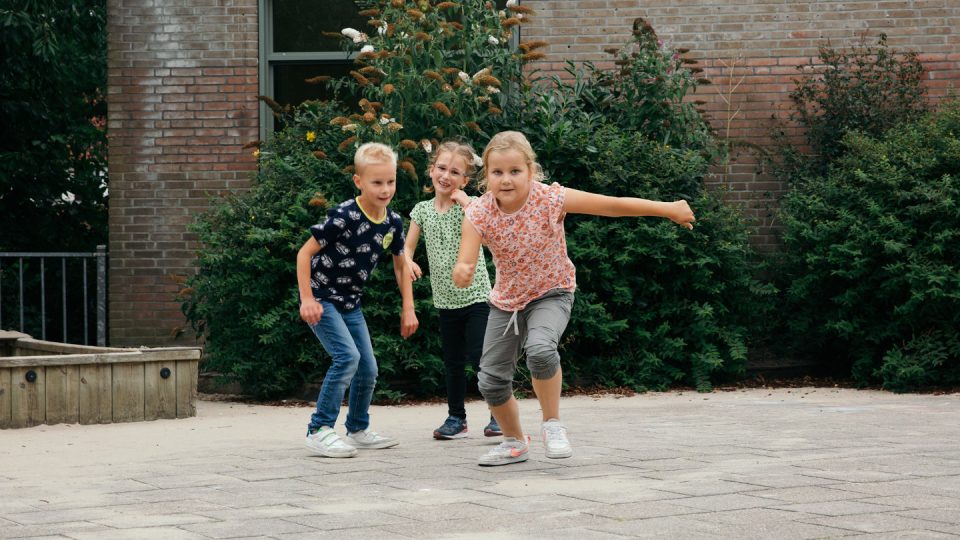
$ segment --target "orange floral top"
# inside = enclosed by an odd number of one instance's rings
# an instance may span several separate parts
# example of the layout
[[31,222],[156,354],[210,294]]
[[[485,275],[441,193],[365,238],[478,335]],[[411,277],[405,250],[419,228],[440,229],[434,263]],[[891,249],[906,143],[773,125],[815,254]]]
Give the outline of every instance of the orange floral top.
[[492,193],[488,192],[473,202],[466,210],[466,217],[481,235],[482,242],[490,249],[496,269],[495,283],[490,294],[490,302],[499,309],[506,311],[517,311],[554,288],[573,291],[576,287],[575,268],[567,254],[563,221],[564,215],[565,188],[555,182],[549,186],[534,180],[525,204],[516,212],[507,215],[500,210]]

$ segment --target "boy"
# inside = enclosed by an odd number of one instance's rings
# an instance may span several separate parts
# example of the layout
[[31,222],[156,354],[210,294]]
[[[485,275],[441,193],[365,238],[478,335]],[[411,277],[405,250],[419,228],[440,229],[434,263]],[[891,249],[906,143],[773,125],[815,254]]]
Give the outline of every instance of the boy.
[[[388,208],[396,190],[397,155],[392,149],[380,143],[366,143],[357,150],[354,160],[356,174],[352,177],[361,195],[330,210],[326,222],[310,227],[311,236],[297,254],[297,279],[301,304],[300,316],[308,324],[332,359],[317,399],[316,409],[308,426],[306,445],[311,451],[327,457],[343,458],[356,456],[358,448],[388,448],[398,444],[397,440],[369,430],[369,411],[377,376],[377,367],[367,326],[360,307],[364,284],[373,271],[382,253],[389,249],[393,257],[393,267],[402,298],[401,335],[406,339],[419,328],[414,308],[411,282],[403,253],[404,240],[402,217]],[[350,387],[346,442],[333,430],[346,390]]]

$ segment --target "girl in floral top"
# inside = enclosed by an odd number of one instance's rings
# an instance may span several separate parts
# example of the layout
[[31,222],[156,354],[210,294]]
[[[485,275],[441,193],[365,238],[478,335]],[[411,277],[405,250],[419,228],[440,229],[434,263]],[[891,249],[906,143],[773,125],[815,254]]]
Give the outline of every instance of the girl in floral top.
[[[478,246],[474,257],[479,260],[479,270],[466,288],[457,288],[450,278],[459,251],[464,209],[472,200],[463,190],[474,170],[476,155],[471,146],[453,141],[446,141],[439,145],[432,157],[429,172],[435,197],[417,204],[411,212],[411,221],[406,238],[405,251],[414,281],[422,275],[421,269],[412,259],[421,234],[425,237],[434,306],[439,312],[442,352],[444,364],[448,406],[448,419],[432,433],[435,439],[444,440],[466,437],[468,432],[465,407],[466,377],[465,367],[467,361],[476,368],[481,354],[485,329],[489,310],[487,300],[491,287],[482,252]],[[500,428],[491,415],[490,423],[483,429],[486,436],[501,436]]]
[[459,253],[453,272],[453,281],[459,287],[468,287],[477,268],[477,255],[481,242],[490,249],[496,269],[495,285],[490,294],[490,310],[480,363],[479,388],[502,429],[505,440],[480,458],[479,465],[493,467],[527,460],[529,442],[520,425],[518,404],[513,395],[513,377],[520,353],[524,352],[534,388],[542,410],[541,434],[547,458],[567,458],[573,453],[559,414],[562,374],[557,348],[570,317],[576,285],[574,266],[567,255],[563,220],[568,212],[604,216],[651,216],[667,218],[689,229],[693,229],[694,215],[686,201],[660,202],[628,197],[610,197],[543,183],[543,173],[530,144],[522,133],[507,130],[494,136],[483,153],[486,193],[467,207]]

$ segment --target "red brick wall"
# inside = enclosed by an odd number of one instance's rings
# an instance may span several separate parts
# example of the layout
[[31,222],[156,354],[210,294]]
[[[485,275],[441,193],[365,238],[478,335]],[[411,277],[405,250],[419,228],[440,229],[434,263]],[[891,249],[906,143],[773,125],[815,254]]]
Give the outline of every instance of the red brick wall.
[[[185,229],[208,204],[208,195],[245,188],[256,163],[242,145],[258,137],[258,31],[257,0],[108,0],[109,52],[110,248],[110,338],[113,345],[157,345],[175,343],[171,332],[185,323],[175,296],[179,288],[172,278],[194,273],[196,238]],[[704,100],[709,119],[720,129],[730,115],[720,97],[728,93],[726,66],[735,62],[734,80],[745,77],[730,99],[740,112],[730,124],[730,136],[761,144],[769,140],[770,115],[783,115],[795,67],[814,59],[817,46],[828,38],[836,47],[855,43],[866,31],[874,42],[878,32],[887,32],[891,47],[920,51],[928,69],[927,85],[934,97],[946,95],[948,84],[960,78],[960,51],[960,3],[956,0],[843,1],[831,0],[787,0],[775,3],[741,0],[521,0],[539,12],[523,30],[523,40],[549,40],[548,57],[536,66],[543,71],[561,73],[566,60],[603,62],[610,58],[602,49],[627,42],[634,18],[644,17],[671,46],[688,48],[715,85],[702,87],[694,98]],[[726,168],[717,170],[713,182],[730,187],[729,199],[740,202],[759,227],[754,243],[766,250],[776,246],[776,229],[769,212],[784,186],[757,170],[756,157],[745,152]]]
[[[880,33],[886,33],[892,49],[919,51],[928,73],[925,83],[934,101],[946,95],[952,85],[960,84],[960,31],[960,0],[899,0],[887,1],[789,0],[771,3],[746,0],[524,0],[523,5],[534,8],[538,14],[522,27],[522,41],[545,39],[552,45],[542,50],[549,55],[535,67],[548,73],[562,74],[566,60],[604,62],[612,58],[602,49],[623,44],[629,39],[634,18],[643,17],[667,44],[690,49],[686,57],[699,60],[699,66],[714,84],[700,87],[694,99],[706,101],[707,116],[722,135],[761,145],[768,144],[774,117],[783,118],[789,111],[787,95],[799,73],[796,67],[815,60],[818,46],[828,40],[836,48],[854,45],[865,35],[868,44],[875,44]],[[729,166],[717,169],[711,181],[729,188],[729,199],[741,203],[745,213],[754,218],[759,230],[752,240],[761,250],[775,249],[777,242],[772,210],[785,186],[758,170],[756,151],[741,151]],[[722,98],[726,97],[733,104],[729,110]]]
[[108,106],[110,209],[109,273],[110,343],[114,345],[158,345],[178,342],[171,333],[185,323],[175,296],[179,289],[173,278],[194,272],[196,240],[186,229],[199,211],[208,205],[208,196],[245,187],[256,164],[242,145],[258,137],[258,33],[257,0],[108,0]]

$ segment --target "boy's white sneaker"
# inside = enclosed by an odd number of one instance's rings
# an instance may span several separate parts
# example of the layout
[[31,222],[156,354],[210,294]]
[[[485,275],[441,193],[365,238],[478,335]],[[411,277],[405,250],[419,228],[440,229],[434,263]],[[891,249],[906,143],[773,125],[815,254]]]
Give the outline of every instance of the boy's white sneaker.
[[313,452],[326,457],[337,458],[347,458],[355,456],[358,452],[356,448],[344,442],[331,427],[324,427],[317,431],[307,435],[305,444],[307,448]]
[[542,439],[544,444],[546,457],[555,459],[571,457],[573,452],[566,434],[566,427],[557,419],[550,419],[542,423],[541,428]]
[[395,446],[400,443],[396,439],[368,430],[363,430],[356,432],[347,434],[347,439],[354,447],[362,449],[380,449],[389,448]]

